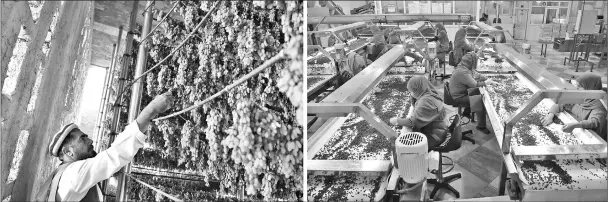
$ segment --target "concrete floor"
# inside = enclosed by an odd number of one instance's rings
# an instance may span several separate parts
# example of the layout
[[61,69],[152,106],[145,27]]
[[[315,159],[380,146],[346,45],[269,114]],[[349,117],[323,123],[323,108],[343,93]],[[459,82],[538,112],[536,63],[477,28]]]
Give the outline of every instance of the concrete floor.
[[[485,134],[476,129],[477,122],[472,122],[463,126],[463,131],[471,130],[473,134],[468,136],[475,140],[475,145],[468,141],[463,141],[460,149],[443,154],[449,157],[455,162],[455,166],[453,170],[443,176],[451,175],[457,173],[461,173],[462,178],[451,183],[456,190],[460,192],[460,199],[487,197],[498,196],[499,176],[503,158],[500,154],[500,149],[496,138],[493,132],[489,134]],[[434,200],[449,200],[456,199],[454,195],[450,192],[445,190],[440,190]],[[433,84],[441,96],[443,95],[443,82],[434,80]],[[446,120],[451,116],[457,113],[457,108],[446,106],[447,115]],[[491,125],[488,120],[486,126],[492,131]],[[433,185],[429,185],[429,191],[433,190]]]
[[[462,178],[450,184],[460,192],[460,199],[476,198],[498,196],[499,179],[502,163],[502,158],[497,140],[493,132],[487,135],[475,129],[477,123],[473,122],[463,126],[463,131],[472,130],[473,134],[471,137],[476,141],[475,145],[468,141],[463,141],[461,148],[455,151],[444,154],[444,155],[452,158],[455,162],[455,168],[445,176],[461,172]],[[530,65],[538,65],[545,68],[556,75],[565,79],[571,79],[585,72],[591,71],[591,65],[585,62],[581,62],[577,73],[574,61],[563,66],[564,57],[569,57],[570,52],[558,52],[552,48],[552,44],[547,49],[547,57],[540,56],[540,44],[532,42],[532,47],[530,56],[535,63]],[[608,61],[603,61],[602,65],[598,67],[599,58],[592,53],[589,58],[589,61],[594,64],[593,72],[601,76],[604,84],[607,84],[607,71]],[[452,200],[456,197],[450,192],[443,190],[437,194],[435,200]],[[433,81],[435,88],[443,95],[443,81]],[[457,109],[447,105],[448,118],[457,112]],[[452,73],[453,67],[449,66],[445,69],[448,74]],[[492,131],[491,125],[489,122],[485,125]],[[433,185],[429,185],[429,191],[433,189]],[[517,42],[519,46],[522,42]]]
[[[567,60],[564,66],[564,58],[569,56],[571,52],[559,52],[553,48],[551,43],[547,49],[547,56],[541,56],[540,53],[541,48],[541,44],[537,42],[530,41],[526,43],[531,44],[531,53],[530,55],[533,61],[538,65],[558,76],[566,79],[570,79],[574,76],[578,76],[582,73],[591,71],[591,67],[590,62],[594,64],[592,72],[602,76],[602,80],[604,84],[608,83],[607,77],[608,61],[604,60],[600,67],[600,58],[594,54],[590,54],[589,58],[589,62],[580,62],[578,72],[576,72],[576,62],[568,62]],[[521,47],[522,41],[516,41],[517,47]]]

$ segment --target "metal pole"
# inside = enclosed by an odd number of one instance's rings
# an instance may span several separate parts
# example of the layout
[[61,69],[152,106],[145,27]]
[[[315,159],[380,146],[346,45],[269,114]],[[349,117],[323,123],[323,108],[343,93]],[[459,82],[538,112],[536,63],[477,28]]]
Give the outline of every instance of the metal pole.
[[[125,83],[124,79],[127,74],[129,64],[131,64],[131,57],[132,42],[134,37],[133,34],[136,30],[136,22],[138,7],[138,1],[132,1],[133,4],[129,23],[125,43],[125,52],[123,55],[120,68],[118,65],[115,69],[122,68],[121,74],[118,80],[118,90],[115,92],[121,92],[124,87],[124,83]],[[110,132],[115,132],[117,127],[119,114],[122,109],[118,106],[112,106],[111,110],[113,111],[113,116],[111,120]],[[110,145],[114,141],[115,137],[114,135],[111,135],[107,146],[106,147]],[[107,193],[107,186],[104,186],[104,193]],[[115,99],[120,99],[120,97],[116,97]],[[108,180],[105,180],[106,185]]]
[[[130,103],[129,107],[129,111],[128,122],[135,120],[140,111],[141,93],[143,89],[142,82],[140,79],[133,84],[132,89]],[[134,77],[135,78],[139,77],[145,70],[147,61],[148,49],[145,44],[147,42],[142,40],[139,46],[138,57]],[[117,201],[127,201],[126,184],[126,176],[121,173],[119,183],[117,188],[118,192],[118,196]],[[146,36],[150,32],[152,24],[152,13],[150,9],[145,11],[145,16],[143,29],[140,36]],[[131,164],[129,163],[123,169],[123,173],[130,173]],[[147,7],[153,6],[153,1],[148,0],[147,3]]]
[[[119,26],[119,31],[116,45],[116,49],[114,53],[113,52],[113,57],[111,65],[109,71],[107,71],[109,75],[109,79],[108,86],[104,89],[103,94],[103,98],[102,102],[105,102],[103,103],[102,112],[102,116],[101,120],[102,120],[106,117],[107,113],[107,104],[109,100],[109,95],[111,87],[114,82],[114,73],[117,66],[116,65],[117,60],[118,62],[119,56],[118,58],[118,53],[120,49],[121,43],[122,38],[123,26]],[[103,128],[99,126],[99,137],[103,137]]]
[[101,139],[99,133],[100,135],[101,128],[102,116],[104,108],[106,98],[105,93],[108,87],[109,80],[110,76],[110,72],[112,68],[113,62],[115,58],[116,46],[116,44],[113,44],[113,46],[112,57],[110,66],[106,68],[106,74],[104,80],[102,92],[102,99],[99,105],[99,111],[98,115],[96,119],[96,125],[95,123],[94,133],[96,141],[95,142],[96,146],[95,148],[99,151],[100,148],[99,145]]
[[98,151],[102,151],[101,150],[99,143],[102,139],[104,132],[102,125],[107,113],[107,105],[109,97],[109,93],[112,85],[114,81],[114,74],[116,67],[116,63],[118,60],[118,55],[120,48],[122,38],[123,26],[119,26],[119,30],[118,35],[117,42],[115,45],[112,57],[110,68],[106,72],[107,79],[108,79],[106,83],[104,83],[103,96],[100,109],[100,117],[98,117],[98,122],[96,135],[97,137],[97,147]]

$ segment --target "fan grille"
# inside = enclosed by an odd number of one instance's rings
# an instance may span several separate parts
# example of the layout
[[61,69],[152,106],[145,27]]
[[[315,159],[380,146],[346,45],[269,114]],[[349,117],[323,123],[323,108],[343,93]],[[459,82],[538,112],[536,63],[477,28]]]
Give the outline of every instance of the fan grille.
[[410,133],[403,135],[399,138],[399,142],[404,145],[416,145],[422,142],[423,139],[419,134],[415,133]]

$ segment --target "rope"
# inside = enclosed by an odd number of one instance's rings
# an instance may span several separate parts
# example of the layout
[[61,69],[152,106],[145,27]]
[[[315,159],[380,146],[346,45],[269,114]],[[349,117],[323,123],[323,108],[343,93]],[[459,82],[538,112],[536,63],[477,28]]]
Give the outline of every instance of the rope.
[[184,201],[174,196],[170,195],[165,192],[146,183],[136,178],[129,174],[125,173],[122,173],[126,176],[127,176],[137,182],[159,193],[174,201]]
[[182,110],[166,116],[155,119],[153,121],[158,121],[170,118],[181,114],[189,111],[193,109],[197,108],[228,91],[244,82],[245,81],[256,75],[276,62],[286,57],[286,55],[282,49],[279,53],[263,63],[263,64],[252,71],[243,77],[238,80],[234,83],[227,86],[223,89],[206,99],[202,101],[198,102],[194,105]]
[[181,3],[182,2],[177,2],[159,22],[155,27],[150,30],[150,31],[141,41],[141,42],[145,41],[148,37],[152,35],[152,34],[169,16],[176,7],[177,5]]
[[[154,66],[140,75],[140,76],[134,79],[127,85],[125,87],[121,93],[117,94],[117,98],[120,98],[123,93],[138,80],[140,79],[148,73],[160,66],[160,65],[168,59],[184,45],[193,35],[204,23],[210,16],[212,12],[213,12],[218,9],[221,2],[222,4],[222,1],[218,1],[215,5],[206,15],[186,38],[187,39],[184,39],[180,45],[176,48],[168,55],[158,63]],[[114,104],[114,105],[118,104],[118,103],[120,99],[117,99]],[[146,41],[142,41],[142,43],[140,46],[146,44],[143,44]]]

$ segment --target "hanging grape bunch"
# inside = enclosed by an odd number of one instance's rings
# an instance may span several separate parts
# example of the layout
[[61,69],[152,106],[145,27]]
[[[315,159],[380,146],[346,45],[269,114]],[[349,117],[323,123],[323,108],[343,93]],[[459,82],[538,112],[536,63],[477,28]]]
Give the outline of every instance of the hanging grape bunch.
[[[252,199],[276,200],[295,200],[302,196],[303,172],[303,135],[302,124],[303,108],[301,96],[303,92],[302,39],[302,1],[278,2],[224,1],[210,16],[205,25],[195,30],[196,26],[217,2],[209,1],[181,1],[175,11],[182,17],[183,21],[168,17],[146,43],[149,49],[148,68],[155,65],[169,55],[192,31],[196,31],[195,36],[186,41],[183,47],[157,68],[144,77],[144,101],[170,90],[178,98],[169,113],[180,111],[219,92],[279,53],[283,58],[238,86],[192,110],[172,118],[154,122],[151,129],[152,151],[146,150],[146,154],[161,153],[153,156],[169,163],[156,163],[157,167],[177,171],[192,171],[208,180],[219,180],[221,194],[236,195],[240,187],[245,187],[247,196]],[[155,166],[144,158],[136,158],[141,165]],[[157,12],[159,19],[169,14]],[[142,107],[149,103],[142,101]]]

